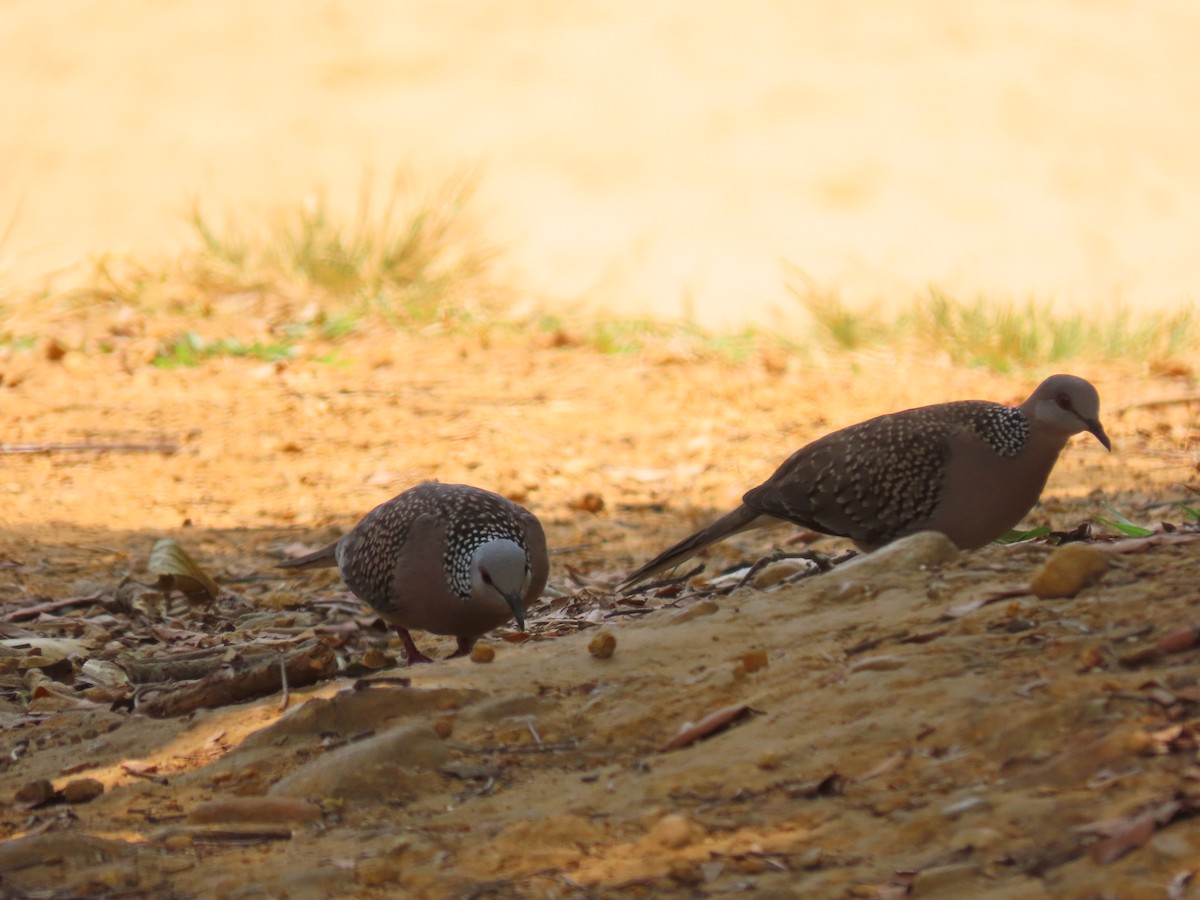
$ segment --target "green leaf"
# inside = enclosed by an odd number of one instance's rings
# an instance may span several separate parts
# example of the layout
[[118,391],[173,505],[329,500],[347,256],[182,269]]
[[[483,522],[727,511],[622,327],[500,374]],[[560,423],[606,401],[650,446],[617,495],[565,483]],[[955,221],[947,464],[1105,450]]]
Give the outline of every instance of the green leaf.
[[1103,505],[1112,515],[1114,519],[1108,519],[1098,516],[1094,517],[1098,522],[1125,535],[1135,537],[1144,537],[1154,534],[1154,530],[1136,524],[1132,522],[1108,503],[1103,501]]
[[1031,540],[1036,538],[1043,537],[1051,533],[1052,529],[1048,526],[1040,526],[1035,528],[1027,530],[1010,530],[996,539],[996,543],[1005,544],[1012,544]]
[[1177,506],[1191,521],[1200,521],[1200,509],[1188,505],[1182,502],[1175,502],[1173,505]]

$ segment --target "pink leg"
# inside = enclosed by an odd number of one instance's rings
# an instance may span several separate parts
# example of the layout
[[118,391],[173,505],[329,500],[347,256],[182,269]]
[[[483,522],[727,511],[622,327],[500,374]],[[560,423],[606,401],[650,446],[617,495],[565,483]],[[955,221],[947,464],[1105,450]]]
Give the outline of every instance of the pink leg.
[[413,641],[409,632],[404,628],[399,626],[395,626],[397,632],[403,646],[407,664],[412,665],[419,663],[432,663],[434,660],[424,654],[418,649]]
[[469,655],[475,642],[475,638],[470,638],[462,636],[457,636],[457,649],[449,658],[457,658]]

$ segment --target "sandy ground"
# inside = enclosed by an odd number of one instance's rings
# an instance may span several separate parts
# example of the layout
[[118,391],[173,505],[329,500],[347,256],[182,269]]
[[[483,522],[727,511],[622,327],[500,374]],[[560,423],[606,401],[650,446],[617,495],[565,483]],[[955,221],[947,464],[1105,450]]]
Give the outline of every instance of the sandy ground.
[[1197,165],[1200,8],[1187,0],[1144,4],[1071,0],[1013,3],[894,0],[862,9],[834,4],[679,2],[355,2],[268,0],[252,3],[12,0],[0,6],[0,171],[0,222],[10,230],[0,249],[0,272],[7,281],[34,281],[96,253],[173,251],[189,240],[181,216],[194,196],[216,215],[228,210],[252,221],[321,190],[337,208],[351,208],[367,175],[386,185],[397,169],[410,170],[421,185],[467,169],[481,177],[476,210],[489,238],[505,249],[518,283],[541,301],[660,316],[689,316],[711,325],[795,320],[796,304],[784,283],[834,290],[856,305],[906,303],[932,282],[961,297],[1042,298],[1074,306],[1170,306],[1196,297],[1200,169]]
[[[0,895],[20,897],[804,897],[1189,898],[1200,863],[1200,708],[1197,544],[1161,542],[1110,552],[1103,578],[1067,599],[1035,600],[1027,586],[1051,549],[1037,543],[950,557],[920,546],[806,579],[779,565],[747,587],[720,573],[779,549],[846,547],[789,531],[739,536],[712,550],[692,584],[619,597],[610,590],[622,573],[731,505],[804,441],[869,415],[932,401],[976,396],[1017,403],[1046,371],[1003,378],[882,351],[834,358],[769,350],[736,362],[701,358],[667,340],[637,358],[597,355],[567,335],[370,333],[278,365],[226,358],[178,371],[150,366],[159,338],[196,324],[101,304],[65,306],[38,322],[33,349],[0,351]],[[586,3],[40,3],[18,0],[0,5],[0,222],[0,299],[55,272],[78,279],[91,253],[172,253],[188,239],[180,219],[191,199],[259,221],[315,189],[351,208],[367,173],[383,184],[401,167],[421,186],[469,168],[481,178],[474,213],[518,285],[537,302],[729,323],[790,317],[787,264],[859,304],[905,300],[931,281],[963,295],[1050,297],[1077,306],[1178,304],[1195,285],[1197,12],[1193,5],[906,3],[851,13],[836,6]],[[403,668],[387,631],[327,573],[278,573],[275,560],[338,535],[373,505],[428,476],[492,487],[531,507],[547,526],[555,570],[525,639],[504,628],[485,639],[496,658]],[[1076,438],[1028,523],[1071,529],[1115,507],[1139,522],[1187,527],[1177,502],[1197,480],[1196,372],[1188,359],[1077,368],[1099,386],[1115,454]],[[244,673],[273,652],[306,652],[287,692],[153,718],[165,692],[127,674],[151,658],[207,660]],[[150,548],[173,536],[222,589],[215,603],[192,605],[151,587]],[[220,297],[203,328],[252,340],[286,324],[272,297]],[[681,728],[724,709],[728,729],[667,750]],[[425,652],[444,657],[452,641],[418,634]],[[609,660],[588,651],[602,632],[617,640]]]
[[[831,364],[769,352],[735,364],[660,353],[629,359],[517,337],[360,336],[341,347],[342,365],[221,360],[172,372],[129,363],[156,322],[90,313],[85,332],[116,343],[110,355],[16,354],[4,364],[5,445],[76,444],[76,448],[0,454],[0,721],[0,891],[18,897],[694,897],[698,896],[1188,898],[1200,855],[1198,621],[1200,571],[1194,542],[1113,553],[1103,579],[1068,599],[1036,600],[1027,590],[1048,546],[993,547],[957,558],[917,548],[790,584],[786,567],[730,592],[738,577],[618,598],[610,590],[620,574],[731,504],[803,441],[863,416],[938,398],[1022,399],[1038,378],[1004,379],[878,353]],[[495,661],[452,660],[406,669],[385,629],[343,590],[334,573],[281,573],[271,567],[282,554],[332,539],[376,503],[430,475],[500,489],[539,513],[554,549],[552,580],[523,644],[506,628],[484,639]],[[1183,523],[1180,482],[1197,480],[1194,386],[1106,366],[1079,370],[1099,385],[1114,455],[1086,437],[1073,440],[1030,522],[1069,530],[1113,505],[1139,521]],[[239,669],[258,653],[307,643],[341,667],[331,679],[264,698],[156,718],[147,714],[162,691],[129,685],[113,666],[199,654]],[[192,605],[150,589],[149,548],[174,536],[223,589],[216,603]],[[735,537],[706,556],[706,576],[812,541],[788,530]],[[729,729],[677,750],[662,749],[685,726],[721,709],[737,717]],[[617,641],[611,659],[595,658],[588,645],[603,632]],[[417,633],[425,652],[445,657],[453,641]]]

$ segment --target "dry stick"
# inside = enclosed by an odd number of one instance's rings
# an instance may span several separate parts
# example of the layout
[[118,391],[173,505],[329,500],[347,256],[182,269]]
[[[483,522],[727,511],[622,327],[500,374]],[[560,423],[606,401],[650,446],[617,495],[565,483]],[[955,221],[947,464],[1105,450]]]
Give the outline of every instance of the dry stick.
[[1114,415],[1119,418],[1129,411],[1154,409],[1177,405],[1188,405],[1200,402],[1200,395],[1186,395],[1181,397],[1138,402],[1127,405],[1116,410]]
[[[259,646],[253,642],[234,645],[221,645],[194,651],[144,658],[138,658],[125,655],[115,660],[134,684],[153,685],[168,681],[190,681],[205,677],[224,664],[224,658],[231,650],[235,653]],[[309,646],[311,641],[294,645],[298,648]]]
[[656,589],[683,584],[691,578],[703,571],[705,567],[705,563],[700,563],[696,567],[682,575],[656,581],[647,584],[631,586],[623,591],[623,595],[630,595],[634,593],[645,593]]
[[179,449],[179,445],[174,443],[144,444],[99,444],[91,442],[75,443],[8,444],[0,444],[0,453],[9,454],[29,454],[59,452],[157,452],[167,454],[175,454]]
[[101,591],[92,595],[77,597],[62,598],[15,610],[4,615],[0,620],[7,622],[20,622],[35,618],[45,612],[54,612],[68,607],[97,602],[105,594]]
[[278,651],[278,659],[282,689],[282,694],[280,708],[280,712],[286,711],[289,705],[290,699],[290,690],[287,677],[286,660],[286,656],[282,651]]
[[835,564],[828,555],[815,550],[795,551],[786,551],[780,550],[766,556],[755,562],[738,582],[734,589],[740,588],[749,583],[754,576],[773,563],[788,560],[799,559],[814,563],[814,570],[806,570],[803,574],[807,576],[830,571]]
[[333,650],[326,645],[313,642],[299,648],[286,656],[281,670],[285,676],[282,685],[274,654],[265,654],[222,666],[200,680],[154,696],[137,704],[137,710],[151,717],[162,718],[186,714],[200,708],[215,708],[273,693],[290,682],[300,686],[311,684],[336,670],[336,660]]
[[231,844],[248,845],[259,844],[279,840],[290,840],[293,836],[291,828],[281,827],[275,828],[262,828],[250,830],[222,829],[193,831],[190,835],[191,839],[194,843],[207,844]]

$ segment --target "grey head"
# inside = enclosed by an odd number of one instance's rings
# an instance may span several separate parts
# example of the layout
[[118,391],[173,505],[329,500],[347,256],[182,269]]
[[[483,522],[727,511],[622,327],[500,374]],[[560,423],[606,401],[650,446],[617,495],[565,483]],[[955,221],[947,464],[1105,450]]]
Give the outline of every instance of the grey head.
[[1064,373],[1047,377],[1020,407],[1035,428],[1049,429],[1061,433],[1066,437],[1086,431],[1092,434],[1107,450],[1111,451],[1111,442],[1099,420],[1099,397],[1094,385],[1081,378]]
[[470,599],[478,601],[502,601],[512,609],[520,630],[525,630],[524,599],[533,578],[528,554],[524,548],[514,540],[503,538],[493,538],[482,543],[474,550],[470,562]]

